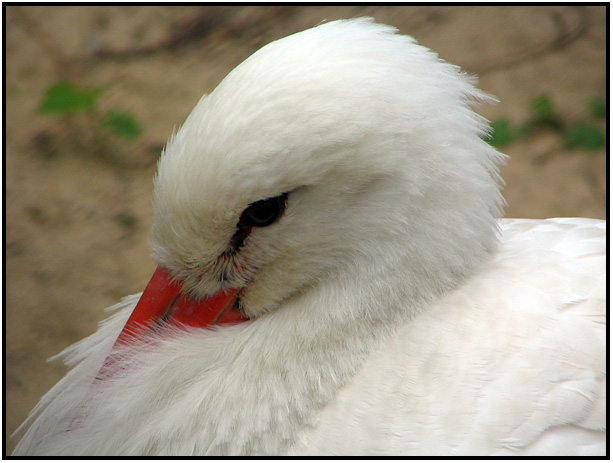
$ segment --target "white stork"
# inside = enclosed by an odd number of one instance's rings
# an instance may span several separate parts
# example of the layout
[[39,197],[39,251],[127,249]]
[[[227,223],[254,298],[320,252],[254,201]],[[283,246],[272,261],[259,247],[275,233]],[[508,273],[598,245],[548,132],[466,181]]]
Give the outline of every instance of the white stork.
[[62,357],[72,370],[42,399],[29,418],[16,454],[53,455],[586,455],[606,453],[605,223],[593,219],[500,220],[503,201],[497,167],[505,158],[483,140],[489,126],[471,107],[492,99],[475,88],[473,79],[390,27],[360,19],[327,23],[269,44],[232,71],[211,94],[202,98],[177,134],[170,139],[159,162],[155,185],[151,250],[158,268],[144,293],[123,299],[96,333],[63,351]]

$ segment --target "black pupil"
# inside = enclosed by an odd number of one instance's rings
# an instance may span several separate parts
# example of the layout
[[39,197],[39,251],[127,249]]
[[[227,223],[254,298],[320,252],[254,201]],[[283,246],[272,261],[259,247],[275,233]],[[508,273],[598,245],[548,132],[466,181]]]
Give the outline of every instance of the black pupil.
[[239,224],[245,226],[265,227],[274,223],[283,215],[285,208],[287,196],[287,192],[278,196],[258,201],[251,204],[244,210],[239,220]]

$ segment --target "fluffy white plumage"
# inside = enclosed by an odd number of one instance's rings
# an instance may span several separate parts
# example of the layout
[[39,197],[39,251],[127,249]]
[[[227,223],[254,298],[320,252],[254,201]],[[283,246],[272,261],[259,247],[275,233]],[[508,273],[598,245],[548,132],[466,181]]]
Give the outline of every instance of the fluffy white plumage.
[[[201,297],[231,287],[241,288],[241,303],[252,321],[211,329],[174,329],[130,346],[109,380],[93,381],[140,295],[125,298],[95,334],[60,353],[72,370],[41,401],[29,418],[29,427],[17,449],[17,454],[236,454],[577,455],[605,453],[605,224],[591,219],[499,220],[502,202],[497,166],[504,158],[480,138],[488,125],[470,109],[473,103],[490,100],[467,77],[392,28],[363,19],[328,23],[270,44],[232,71],[212,94],[202,99],[163,153],[156,178],[152,246],[155,260],[184,282],[184,290]],[[290,191],[285,214],[275,225],[254,229],[236,255],[221,258],[236,228],[238,217],[250,203]]]

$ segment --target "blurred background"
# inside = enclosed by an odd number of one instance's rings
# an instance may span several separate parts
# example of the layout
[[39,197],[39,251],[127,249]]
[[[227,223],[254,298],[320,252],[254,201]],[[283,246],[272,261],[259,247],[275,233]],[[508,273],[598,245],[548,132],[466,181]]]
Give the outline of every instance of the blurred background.
[[98,322],[107,316],[102,310],[126,295],[142,291],[154,269],[147,248],[151,211],[152,178],[160,151],[173,130],[180,125],[203,94],[209,92],[233,68],[264,44],[328,20],[366,16],[393,25],[479,78],[479,87],[500,99],[500,104],[479,109],[493,124],[492,142],[511,157],[503,172],[508,217],[584,216],[606,218],[606,13],[605,6],[360,6],[185,6],[9,6],[6,10],[6,121],[5,195],[6,203],[6,309],[5,380],[7,452],[11,452],[18,439],[9,437],[40,397],[67,372],[62,363],[45,360],[95,330]]

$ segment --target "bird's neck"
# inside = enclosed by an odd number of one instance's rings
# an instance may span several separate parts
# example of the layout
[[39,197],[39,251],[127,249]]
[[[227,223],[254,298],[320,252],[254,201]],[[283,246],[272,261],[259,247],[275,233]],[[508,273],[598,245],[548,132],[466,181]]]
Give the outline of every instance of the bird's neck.
[[[385,268],[362,265],[363,275],[331,275],[306,291],[290,299],[276,311],[260,318],[237,335],[245,347],[232,365],[228,365],[227,375],[241,377],[233,386],[249,385],[247,393],[240,393],[241,402],[225,404],[234,412],[236,426],[240,428],[240,437],[224,444],[231,447],[220,447],[220,451],[263,454],[282,453],[295,439],[301,429],[316,425],[316,411],[332,401],[340,388],[347,384],[371,354],[408,319],[429,303],[433,296],[429,294],[415,295],[407,300],[406,286],[401,284],[406,274],[383,278]],[[259,429],[252,428],[252,423],[258,423]]]

